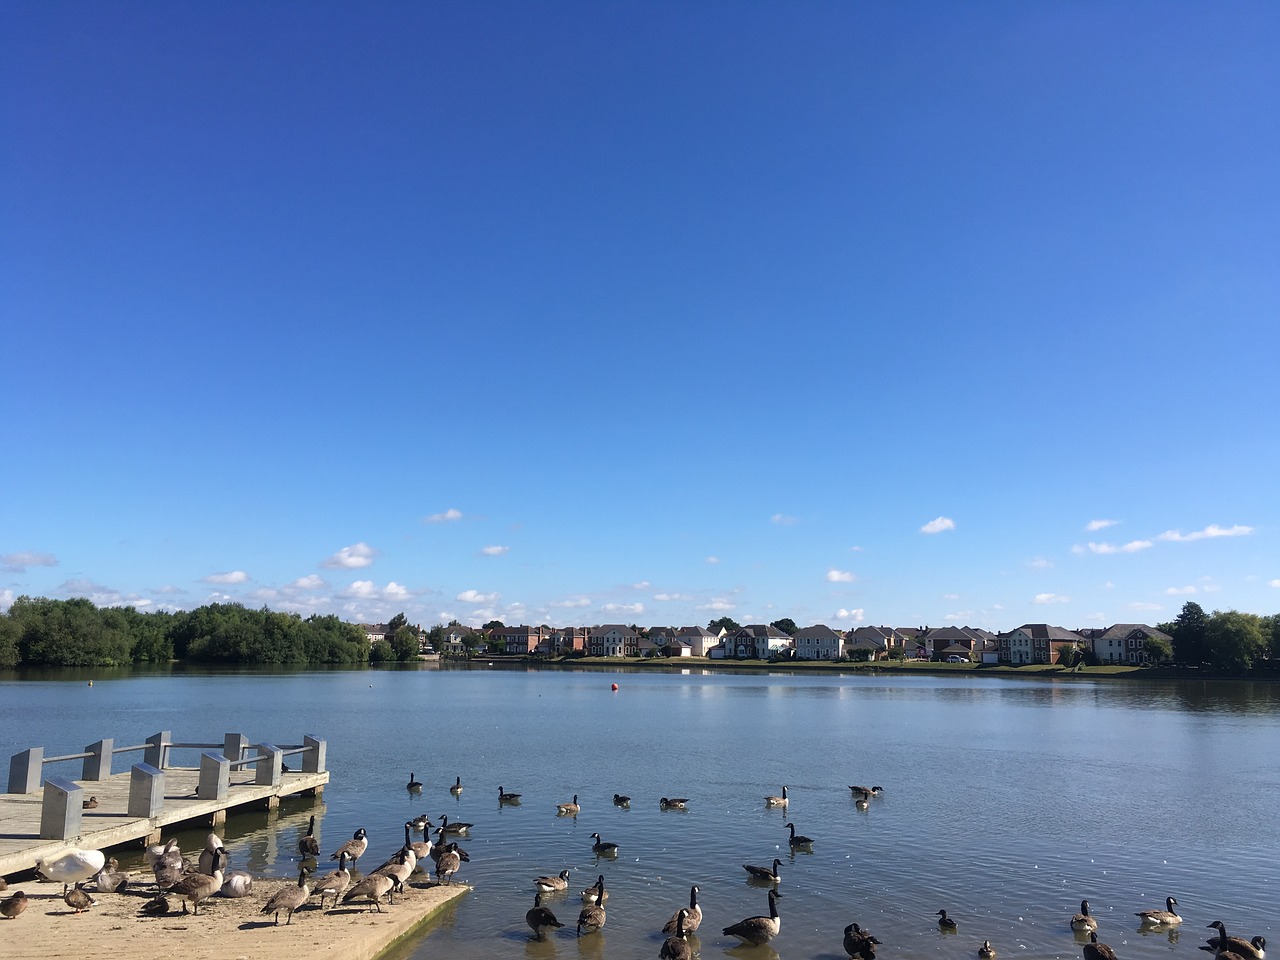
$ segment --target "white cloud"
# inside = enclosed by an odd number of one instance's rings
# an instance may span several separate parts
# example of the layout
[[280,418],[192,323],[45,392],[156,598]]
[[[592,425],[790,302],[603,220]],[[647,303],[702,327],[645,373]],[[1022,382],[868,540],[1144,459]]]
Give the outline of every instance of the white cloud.
[[318,575],[313,574],[297,579],[290,584],[291,587],[301,590],[306,590],[321,589],[326,585],[324,580]]
[[689,599],[687,596],[679,593],[663,593],[654,594],[652,600],[660,602],[679,601]]
[[1212,538],[1245,536],[1254,532],[1253,526],[1237,525],[1227,528],[1212,524],[1202,530],[1184,534],[1177,530],[1169,530],[1159,535],[1157,539],[1164,541],[1177,542],[1190,542]]
[[853,572],[844,571],[833,568],[827,571],[825,577],[828,582],[837,583],[850,583],[854,582],[856,578]]
[[184,595],[188,591],[175,585],[163,585],[150,591],[158,595]]
[[935,534],[955,529],[955,522],[949,518],[944,516],[940,516],[920,527],[920,532],[926,534]]
[[1117,525],[1120,521],[1109,519],[1096,519],[1088,522],[1083,529],[1088,532],[1094,532],[1108,528]]
[[366,543],[361,542],[356,544],[343,547],[324,561],[322,565],[327,568],[350,569],[355,569],[367,567],[373,564],[378,551]]
[[342,595],[343,597],[365,600],[402,601],[410,598],[411,594],[406,588],[392,580],[384,587],[378,587],[373,581],[367,580],[353,581]]
[[772,523],[787,526],[794,525],[797,521],[796,517],[780,513],[775,513],[770,518]]
[[1191,585],[1180,587],[1171,587],[1166,589],[1164,593],[1171,596],[1192,595],[1197,594],[1197,588]]
[[66,581],[57,589],[56,593],[69,598],[84,598],[90,600],[96,607],[109,607],[132,606],[139,608],[147,608],[154,602],[135,593],[126,594],[88,579],[74,579]]
[[509,551],[509,546],[501,545],[490,545],[482,548],[481,553],[486,556],[496,557],[506,555]]
[[601,606],[601,611],[605,613],[624,613],[636,615],[643,613],[645,609],[643,604],[638,602],[631,604],[608,603]]
[[[1133,553],[1150,548],[1154,544],[1149,540],[1135,540],[1121,545],[1115,545],[1108,542],[1088,542],[1087,547],[1089,552],[1100,555],[1110,555],[1120,553]],[[1085,548],[1073,547],[1073,553],[1083,553]]]
[[953,613],[946,614],[944,618],[949,621],[967,621],[973,617],[973,610],[966,610]]
[[411,594],[409,590],[403,586],[393,581],[389,581],[387,585],[383,590],[383,599],[390,600],[405,600],[410,598]]
[[857,552],[864,552],[864,547],[857,545],[849,547],[850,551]]
[[943,595],[943,599],[950,600],[956,600],[960,599],[960,595],[956,593],[948,593]]
[[712,555],[705,558],[705,562],[712,565],[719,564],[721,560],[716,556]]
[[549,606],[553,608],[566,609],[576,609],[589,607],[591,604],[591,600],[581,597],[550,603]]
[[1275,588],[1280,588],[1280,579],[1275,579],[1268,581],[1268,586]]
[[834,613],[837,620],[847,620],[859,623],[865,621],[865,612],[864,608],[849,609],[841,608]]
[[651,585],[650,581],[644,580],[630,585],[631,589],[639,591],[649,589]]
[[7,611],[12,605],[16,597],[12,590],[8,589],[4,589],[0,591],[0,611]]
[[433,514],[424,518],[424,522],[432,524],[450,522],[461,520],[463,516],[462,512],[454,508],[450,508],[440,513]]
[[1029,562],[1029,566],[1034,569],[1040,570],[1052,568],[1054,566],[1053,562],[1046,559],[1037,557]]
[[212,584],[229,585],[245,583],[249,580],[248,574],[241,570],[227,572],[210,574],[202,578],[203,582]]
[[1040,605],[1054,603],[1069,603],[1071,598],[1067,596],[1060,595],[1053,593],[1040,593],[1034,596],[1032,603]]
[[457,601],[474,604],[489,604],[495,602],[499,596],[497,592],[487,593],[482,593],[474,589],[468,589],[459,594],[455,598]]
[[735,610],[735,604],[722,599],[715,599],[707,603],[695,606],[695,609],[699,611],[724,612]]
[[25,572],[28,567],[50,567],[57,566],[59,561],[53,554],[38,552],[25,551],[0,555],[0,568],[6,572],[19,573]]
[[1163,609],[1162,605],[1150,602],[1133,602],[1128,604],[1129,608],[1136,611],[1150,612],[1159,611]]

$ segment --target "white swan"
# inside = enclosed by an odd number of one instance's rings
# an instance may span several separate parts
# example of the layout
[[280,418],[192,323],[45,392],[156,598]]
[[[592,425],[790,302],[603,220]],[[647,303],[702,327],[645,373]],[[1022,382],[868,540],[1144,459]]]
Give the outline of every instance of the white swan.
[[43,858],[36,858],[35,869],[47,880],[64,882],[64,894],[70,885],[89,880],[101,871],[106,862],[104,853],[97,850],[84,850],[73,848],[55,859],[47,861]]
[[246,871],[237,870],[228,872],[225,877],[220,892],[221,896],[227,898],[243,898],[251,892],[253,880],[252,876]]

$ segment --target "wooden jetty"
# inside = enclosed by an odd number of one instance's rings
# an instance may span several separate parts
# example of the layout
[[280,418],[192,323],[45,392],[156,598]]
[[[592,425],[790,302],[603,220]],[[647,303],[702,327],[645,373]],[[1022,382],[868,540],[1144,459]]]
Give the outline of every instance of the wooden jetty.
[[[222,743],[175,743],[167,731],[152,736],[143,744],[116,748],[111,740],[97,741],[80,754],[45,758],[41,747],[24,751],[11,758],[8,792],[0,796],[0,877],[31,870],[37,858],[52,859],[73,848],[104,849],[132,842],[158,843],[163,828],[181,824],[219,824],[229,812],[241,807],[275,808],[282,797],[300,794],[319,795],[330,779],[326,766],[326,741],[307,734],[301,744],[281,746],[265,742],[252,744],[241,734],[226,734]],[[49,775],[49,765],[83,760],[80,780]],[[113,758],[134,751],[145,755],[126,772],[111,773]],[[195,755],[197,766],[173,763]],[[296,757],[295,769],[286,769],[285,757]],[[90,810],[83,806],[92,796],[98,803]]]

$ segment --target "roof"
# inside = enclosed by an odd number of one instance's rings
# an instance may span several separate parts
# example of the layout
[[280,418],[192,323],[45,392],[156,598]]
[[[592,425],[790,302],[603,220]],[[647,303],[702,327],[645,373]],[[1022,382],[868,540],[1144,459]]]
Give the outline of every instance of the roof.
[[1145,624],[1133,623],[1127,624],[1116,624],[1106,630],[1098,639],[1126,639],[1134,633],[1140,631],[1144,636],[1162,638],[1172,642],[1172,636],[1158,629]]
[[1033,639],[1041,640],[1077,642],[1082,639],[1078,634],[1061,627],[1040,623],[1033,624],[1029,623],[1014,629],[1020,630]]
[[592,634],[603,634],[615,631],[619,633],[624,637],[634,637],[638,635],[629,626],[622,624],[601,624],[592,628]]
[[689,627],[680,627],[677,633],[681,636],[692,636],[711,637],[716,636],[705,628],[698,626],[693,626]]
[[820,639],[824,640],[839,639],[839,634],[824,624],[818,624],[798,630],[794,636],[797,639]]

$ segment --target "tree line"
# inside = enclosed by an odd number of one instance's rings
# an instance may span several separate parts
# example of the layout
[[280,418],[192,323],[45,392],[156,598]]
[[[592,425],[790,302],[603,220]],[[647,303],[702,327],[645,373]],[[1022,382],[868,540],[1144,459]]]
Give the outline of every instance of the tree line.
[[1239,671],[1254,669],[1280,670],[1280,614],[1263,616],[1235,611],[1216,611],[1208,615],[1196,602],[1186,602],[1176,620],[1157,626],[1172,638],[1170,656],[1178,663],[1193,666],[1206,665],[1216,669]]

